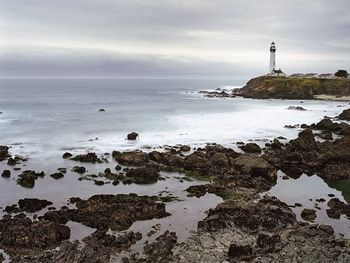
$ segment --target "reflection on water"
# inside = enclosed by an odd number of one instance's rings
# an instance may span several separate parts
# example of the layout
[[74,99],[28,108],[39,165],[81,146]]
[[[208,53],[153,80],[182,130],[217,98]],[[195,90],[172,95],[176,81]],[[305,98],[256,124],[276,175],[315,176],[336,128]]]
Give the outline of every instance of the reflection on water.
[[[324,180],[316,175],[310,176],[304,174],[299,178],[295,179],[291,178],[287,180],[283,180],[284,173],[279,170],[277,184],[269,190],[266,194],[275,196],[284,202],[290,205],[298,220],[302,220],[301,216],[301,211],[305,208],[310,208],[316,210],[317,217],[314,223],[331,225],[337,234],[343,234],[347,237],[350,237],[350,221],[343,216],[339,219],[330,219],[326,213],[326,209],[328,209],[327,203],[332,197],[328,196],[331,195],[340,200],[345,201],[342,192],[329,186]],[[319,202],[315,200],[320,198],[324,198],[326,202]],[[295,203],[302,204],[302,207],[293,207]]]
[[332,181],[328,180],[324,181],[328,184],[328,186],[342,192],[342,194],[344,198],[347,202],[350,202],[350,179],[344,179],[346,180],[342,180]]

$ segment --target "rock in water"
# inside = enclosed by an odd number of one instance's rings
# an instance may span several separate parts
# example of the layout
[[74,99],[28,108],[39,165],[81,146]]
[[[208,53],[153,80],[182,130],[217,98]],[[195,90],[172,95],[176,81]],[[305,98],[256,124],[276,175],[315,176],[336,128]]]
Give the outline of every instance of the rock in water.
[[81,155],[78,155],[72,158],[71,159],[71,160],[83,162],[98,163],[102,163],[102,161],[101,159],[97,157],[96,153],[92,152],[89,153]]
[[244,145],[243,144],[240,148],[245,152],[250,153],[261,153],[261,149],[260,146],[255,143],[248,143]]
[[72,154],[68,152],[65,152],[62,157],[64,158],[62,159],[67,159],[72,157]]
[[317,215],[316,216],[316,211],[312,209],[306,209],[306,208],[302,210],[301,215],[302,218],[307,221],[312,221],[316,219]]
[[12,175],[11,174],[10,170],[4,170],[1,175],[1,176],[5,178],[8,178]]
[[344,120],[350,120],[350,109],[347,109],[343,111],[338,117],[339,119]]
[[132,132],[128,134],[127,137],[128,140],[136,140],[139,135],[139,134],[135,132]]
[[9,157],[9,152],[8,154],[9,147],[0,145],[0,161],[4,160]]

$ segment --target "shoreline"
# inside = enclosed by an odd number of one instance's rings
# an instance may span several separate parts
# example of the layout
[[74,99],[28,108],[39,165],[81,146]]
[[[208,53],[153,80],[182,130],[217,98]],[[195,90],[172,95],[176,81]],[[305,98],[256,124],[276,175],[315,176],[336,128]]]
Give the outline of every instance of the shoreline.
[[[327,215],[337,220],[338,215],[349,216],[350,206],[329,192],[325,200],[320,196],[314,201],[315,209],[301,207],[302,222],[298,222],[290,206],[272,197],[259,195],[269,191],[280,180],[294,180],[305,173],[309,175],[317,173],[323,178],[335,180],[341,179],[345,171],[350,172],[349,166],[343,166],[343,154],[349,151],[349,145],[347,140],[348,124],[341,124],[325,119],[318,123],[303,128],[298,137],[286,143],[278,139],[267,141],[264,149],[252,141],[241,145],[242,153],[217,145],[209,145],[203,148],[193,149],[183,146],[171,147],[161,152],[157,151],[144,152],[140,151],[118,152],[96,155],[91,153],[68,158],[64,163],[70,163],[65,172],[55,176],[69,177],[75,175],[69,170],[86,166],[90,172],[76,172],[81,174],[76,184],[89,185],[92,189],[103,183],[112,189],[114,184],[121,187],[135,186],[139,187],[145,183],[155,185],[165,182],[158,190],[168,191],[156,198],[162,206],[153,211],[154,196],[146,204],[142,200],[150,197],[139,198],[126,192],[116,197],[100,194],[80,196],[68,196],[80,199],[69,200],[67,208],[57,208],[53,211],[45,209],[27,220],[24,214],[18,214],[16,205],[10,209],[21,216],[0,219],[0,228],[6,225],[4,242],[8,242],[6,237],[20,234],[18,226],[30,223],[32,230],[24,232],[25,237],[35,243],[24,243],[19,239],[0,246],[13,257],[15,254],[19,263],[24,255],[34,262],[41,262],[47,258],[83,257],[93,248],[99,247],[101,251],[92,255],[95,259],[106,259],[123,251],[122,256],[128,258],[128,262],[157,262],[165,258],[170,262],[197,262],[192,255],[200,255],[201,261],[212,262],[243,260],[257,256],[272,260],[284,250],[296,255],[290,248],[305,249],[297,242],[283,239],[283,228],[288,227],[291,238],[301,238],[312,230],[317,239],[304,240],[312,247],[320,249],[326,258],[331,256],[328,245],[322,243],[325,239],[341,240],[346,243],[345,250],[336,244],[335,248],[344,258],[349,248],[349,239],[335,234],[332,227],[312,224],[317,217],[318,209],[327,209]],[[183,186],[190,199],[197,198],[199,203],[203,197],[213,193],[225,200],[210,210],[209,214],[198,221],[198,230],[184,242],[178,240],[177,234],[155,227],[156,238],[149,238],[147,231],[141,234],[143,216],[134,218],[133,214],[128,212],[135,205],[146,208],[148,219],[160,217],[166,223],[168,215],[164,214],[170,204],[176,204],[178,196],[173,196],[166,186],[171,178],[169,172],[175,172],[180,178],[173,178],[180,182],[189,179],[194,180],[195,184]],[[84,238],[86,248],[78,249],[73,243],[65,241],[68,229],[63,223],[67,221],[79,223],[98,230]],[[44,237],[52,231],[64,231],[63,240],[49,239],[45,249],[36,247],[35,230],[39,223],[43,229]],[[308,160],[310,151],[320,158],[330,158],[324,155],[331,149],[336,154],[332,160],[341,160],[330,167],[319,167]],[[105,239],[120,240],[105,229],[106,224],[110,228],[129,230],[129,232],[116,232],[124,241],[122,247],[108,246],[102,245]],[[47,180],[38,173],[20,171],[21,178],[33,183],[33,188],[42,187],[41,180]],[[339,144],[332,139],[324,142],[316,141],[312,130],[327,136],[340,133]],[[119,198],[131,203],[126,207],[122,206],[125,218],[120,221],[119,215],[111,213],[111,209],[120,209]],[[105,219],[100,217],[99,212],[106,213],[120,223],[116,225],[110,223],[103,223]],[[3,162],[9,162],[10,149],[2,148]],[[225,245],[219,249],[215,244],[224,237],[227,238]],[[13,160],[20,166],[30,161],[19,158]],[[112,165],[121,164],[121,170],[106,170]],[[134,245],[140,246],[138,255],[132,256]],[[142,246],[138,240],[149,241],[150,245]],[[32,252],[21,249],[19,244],[27,246]],[[110,198],[114,198],[117,203],[110,207]],[[142,224],[133,230],[128,220],[132,220],[131,225]],[[83,209],[85,206],[95,212],[91,214]],[[43,201],[31,200],[32,205]],[[55,251],[49,250],[58,245],[59,249]],[[277,171],[283,171],[283,175],[277,175]],[[208,181],[198,182],[195,178]],[[173,247],[179,252],[173,254]],[[309,256],[317,257],[319,252]],[[55,180],[51,179],[50,184],[55,184]],[[96,204],[94,199],[101,200]],[[236,254],[237,250],[244,254]],[[340,167],[342,173],[337,173]],[[266,236],[266,231],[272,234]],[[300,207],[300,203],[293,206]],[[18,184],[16,189],[21,189]],[[231,237],[226,237],[229,232]],[[323,160],[317,160],[322,164]]]

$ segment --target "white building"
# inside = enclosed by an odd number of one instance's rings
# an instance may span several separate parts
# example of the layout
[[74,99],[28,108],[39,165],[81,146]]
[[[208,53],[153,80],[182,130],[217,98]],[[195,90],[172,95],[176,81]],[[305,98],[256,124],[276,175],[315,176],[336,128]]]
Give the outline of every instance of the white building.
[[286,74],[280,69],[276,69],[276,49],[275,42],[272,42],[270,48],[270,57],[269,74],[268,72],[267,76],[286,76]]
[[276,47],[274,42],[272,42],[270,48],[270,60],[269,73],[272,73],[273,69],[274,71],[276,67]]

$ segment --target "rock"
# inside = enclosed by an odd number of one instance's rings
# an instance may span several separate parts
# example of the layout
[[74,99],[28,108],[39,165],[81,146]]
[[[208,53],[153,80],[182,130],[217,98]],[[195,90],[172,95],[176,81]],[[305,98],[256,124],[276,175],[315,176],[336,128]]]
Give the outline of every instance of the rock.
[[271,148],[274,149],[283,149],[281,148],[285,145],[278,140],[279,139],[274,139],[272,143],[270,145]]
[[54,173],[49,176],[53,178],[55,179],[59,179],[64,177],[64,174],[60,172],[58,173]]
[[216,152],[216,154],[215,152],[211,159],[212,164],[215,166],[227,167],[229,163],[228,157],[227,157],[225,153],[220,152]]
[[180,147],[180,151],[183,152],[187,152],[191,150],[191,147],[187,145],[181,145]]
[[64,158],[62,159],[68,159],[72,157],[73,155],[71,153],[67,152],[65,152],[62,157]]
[[105,112],[106,110],[102,108],[98,110],[100,111],[98,112]]
[[149,158],[150,160],[155,162],[173,167],[183,167],[184,163],[184,162],[183,158],[171,153],[162,153],[155,151],[153,151],[149,153]]
[[17,164],[17,161],[13,158],[11,156],[8,160],[7,165],[12,166],[13,166]]
[[5,178],[8,178],[12,175],[11,174],[10,170],[4,170],[1,175],[1,176]]
[[299,128],[299,125],[285,125],[284,128],[294,129],[295,128]]
[[172,250],[177,242],[177,237],[175,232],[170,232],[167,230],[161,235],[156,238],[154,242],[150,244],[146,244],[144,247],[144,253],[148,256],[147,261],[148,262],[169,262],[173,254]]
[[82,166],[74,166],[72,169],[72,171],[77,173],[82,174],[86,172],[86,168]]
[[9,147],[1,145],[0,146],[0,161],[2,161],[6,159],[10,156],[8,151],[9,149]]
[[342,214],[350,218],[350,205],[345,203],[341,201],[337,198],[333,198],[329,200],[327,204],[329,208],[329,209],[326,210],[327,214],[330,218],[336,219],[340,219],[340,217]]
[[261,149],[260,146],[255,143],[248,143],[239,147],[245,152],[250,153],[261,153]]
[[160,176],[158,168],[151,166],[146,167],[139,168],[133,169],[129,169],[131,170],[127,171],[126,176],[132,179],[134,183],[139,184],[147,184],[156,183],[158,180]]
[[117,161],[121,164],[138,165],[143,165],[148,163],[149,162],[149,158],[148,154],[141,151],[136,151],[125,152],[119,153],[121,152],[113,152],[113,157],[115,157],[116,161]]
[[233,160],[233,164],[237,169],[246,174],[250,174],[250,175],[258,177],[260,176],[268,178],[275,180],[277,176],[276,172],[273,166],[272,166],[264,159],[262,157],[250,155],[241,155]]
[[119,165],[117,165],[115,168],[116,171],[119,171],[123,168]]
[[199,198],[199,197],[203,196],[207,193],[208,189],[208,185],[194,185],[189,187],[185,190],[188,192],[189,192],[190,196],[195,196]]
[[301,215],[302,218],[307,221],[314,221],[316,219],[317,215],[316,216],[316,211],[312,209],[308,209],[306,208],[302,210]]
[[35,180],[40,177],[44,177],[45,176],[44,172],[36,173],[35,171],[27,170],[20,175],[19,174],[19,179],[17,179],[17,183],[24,187],[29,188],[30,188],[34,187],[35,183]]
[[50,211],[45,213],[42,219],[48,220],[59,223],[64,224],[70,220],[81,223],[92,228],[117,230],[119,231],[127,229],[136,221],[141,220],[146,220],[156,218],[162,218],[169,215],[165,210],[165,205],[156,201],[163,199],[157,197],[139,196],[135,194],[121,194],[117,195],[95,195],[86,200],[79,199],[75,200],[76,205],[76,209],[62,209],[58,211]]
[[236,259],[249,260],[252,258],[253,254],[253,250],[251,246],[250,245],[246,245],[232,243],[229,248],[228,253],[229,258]]
[[65,174],[67,172],[67,168],[58,168],[57,170],[61,173]]
[[341,130],[342,128],[345,128],[345,126],[343,127],[343,126],[339,124],[334,122],[331,120],[327,118],[325,118],[321,120],[321,121],[314,125],[314,124],[310,126],[313,128],[321,130],[333,131],[333,132]]
[[300,106],[290,106],[286,109],[291,110],[306,111],[308,111],[306,109]]
[[328,131],[324,130],[326,131],[322,131],[321,133],[315,134],[320,138],[326,140],[333,140],[333,137],[332,132]]
[[70,231],[69,227],[52,222],[44,220],[38,221],[32,221],[28,218],[24,217],[14,217],[16,218],[4,219],[0,219],[1,237],[1,242],[2,246],[6,248],[7,251],[14,251],[24,249],[40,249],[53,248],[58,245],[64,240],[69,239],[70,235]]
[[51,201],[34,198],[23,198],[25,199],[21,199],[18,201],[18,205],[21,210],[26,212],[33,213],[42,209],[48,206],[53,204]]
[[136,140],[139,135],[139,134],[135,132],[132,132],[128,134],[127,137],[128,140]]
[[270,234],[263,233],[259,233],[256,242],[258,247],[269,253],[273,252],[278,251],[281,249],[281,239],[279,235],[277,234],[270,235]]
[[100,180],[94,180],[95,185],[101,186],[105,184],[105,182]]
[[306,151],[313,150],[317,149],[318,146],[311,129],[306,129],[304,130],[298,134],[298,138],[290,141],[290,149],[294,151]]
[[78,155],[72,158],[71,159],[71,160],[83,162],[98,163],[102,163],[102,161],[101,159],[97,157],[96,153],[92,152],[89,153],[81,155]]
[[342,120],[346,120],[350,121],[350,109],[347,109],[343,111],[338,117],[338,118]]
[[[220,204],[215,208],[210,210],[206,219],[198,223],[198,229],[205,231],[216,231],[227,227],[234,223],[235,226],[251,231],[262,230],[271,232],[279,229],[283,229],[290,224],[296,223],[296,217],[292,210],[285,204],[273,197],[265,196],[261,199],[259,201],[252,199],[248,196],[241,194],[226,201]],[[247,193],[247,188],[244,189]]]

